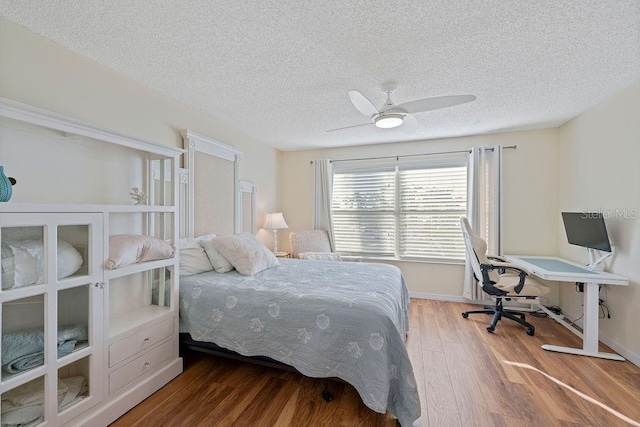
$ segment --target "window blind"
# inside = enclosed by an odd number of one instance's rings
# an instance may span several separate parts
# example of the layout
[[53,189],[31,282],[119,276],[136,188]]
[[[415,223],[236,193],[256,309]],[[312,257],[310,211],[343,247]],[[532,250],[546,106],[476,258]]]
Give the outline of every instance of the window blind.
[[464,260],[465,250],[458,218],[466,214],[467,196],[467,168],[458,164],[454,166],[425,164],[409,167],[396,166],[385,168],[335,171],[333,181],[332,210],[336,250],[347,255],[375,256],[407,259]]
[[399,257],[453,260],[464,260],[465,248],[461,232],[459,218],[466,215],[467,193],[467,177],[466,167],[448,167],[406,170],[399,170]]
[[340,173],[334,173],[332,199],[332,211],[336,251],[345,254],[350,254],[384,256],[395,256],[395,228],[396,224],[395,207],[395,169],[389,169],[380,171],[360,171]]

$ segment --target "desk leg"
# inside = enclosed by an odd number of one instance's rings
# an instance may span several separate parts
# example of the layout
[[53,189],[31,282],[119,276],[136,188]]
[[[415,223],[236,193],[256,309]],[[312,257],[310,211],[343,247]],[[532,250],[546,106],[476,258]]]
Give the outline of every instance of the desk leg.
[[599,320],[599,285],[596,283],[586,283],[584,290],[583,308],[584,312],[583,323],[583,349],[543,344],[542,348],[546,350],[594,357],[623,361],[626,359],[616,354],[598,352]]

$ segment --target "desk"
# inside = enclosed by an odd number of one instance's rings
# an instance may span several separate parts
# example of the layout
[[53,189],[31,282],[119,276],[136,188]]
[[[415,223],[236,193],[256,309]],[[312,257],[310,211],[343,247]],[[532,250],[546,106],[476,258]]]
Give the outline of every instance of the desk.
[[524,256],[517,256],[504,256],[509,262],[525,268],[530,271],[536,276],[544,280],[572,283],[579,282],[585,283],[583,307],[584,312],[582,333],[572,326],[561,317],[550,311],[541,305],[541,309],[552,318],[566,327],[583,339],[583,349],[544,344],[542,348],[546,350],[609,359],[622,361],[626,360],[617,354],[598,352],[599,324],[599,285],[616,285],[627,286],[629,281],[625,278],[605,272],[588,270],[580,264],[554,257]]

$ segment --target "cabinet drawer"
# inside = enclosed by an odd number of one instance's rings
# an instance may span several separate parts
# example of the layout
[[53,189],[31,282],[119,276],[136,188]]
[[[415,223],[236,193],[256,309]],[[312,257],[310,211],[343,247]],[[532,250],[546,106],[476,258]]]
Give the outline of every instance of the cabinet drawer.
[[122,367],[116,370],[109,375],[109,393],[112,394],[143,375],[153,370],[163,362],[173,357],[174,343],[173,339],[169,341],[128,363]]
[[135,354],[148,348],[173,334],[174,318],[168,318],[160,323],[131,336],[117,342],[109,346],[109,367],[112,367]]

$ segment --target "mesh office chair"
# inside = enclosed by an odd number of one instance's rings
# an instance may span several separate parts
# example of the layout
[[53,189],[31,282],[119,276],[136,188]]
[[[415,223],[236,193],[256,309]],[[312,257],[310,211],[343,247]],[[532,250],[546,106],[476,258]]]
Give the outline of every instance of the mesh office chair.
[[530,272],[499,257],[487,255],[487,244],[482,238],[473,232],[467,219],[463,217],[460,220],[468,258],[471,263],[476,278],[483,291],[491,296],[496,302],[495,307],[464,311],[461,316],[468,318],[469,314],[479,313],[494,314],[491,323],[486,328],[488,332],[493,333],[498,322],[503,317],[513,320],[526,327],[526,334],[533,336],[535,332],[535,327],[526,321],[524,313],[504,309],[503,304],[504,300],[513,300],[517,302],[530,304],[539,302],[541,296],[549,293],[549,288],[530,278]]

